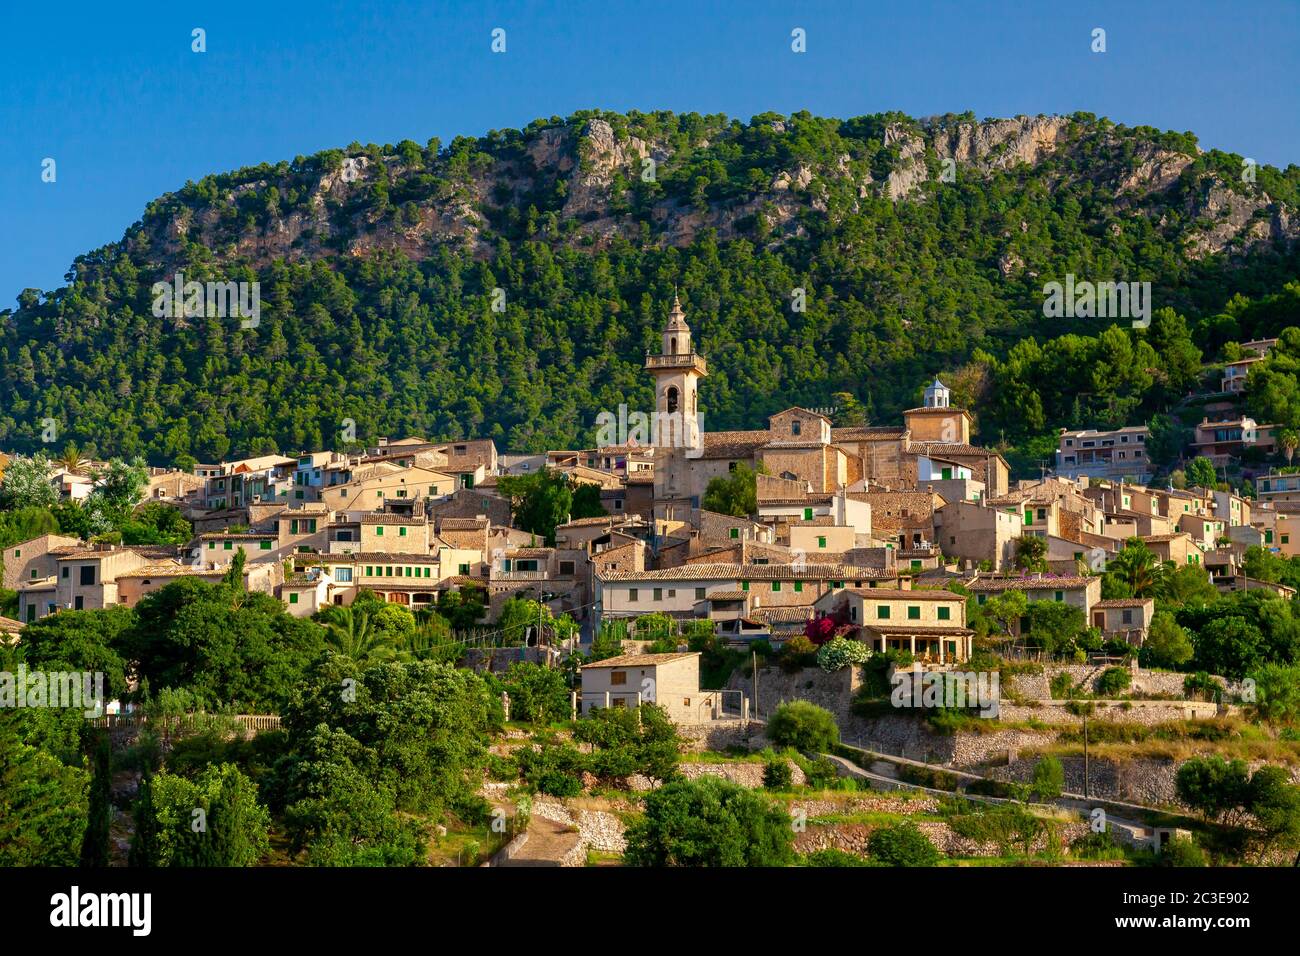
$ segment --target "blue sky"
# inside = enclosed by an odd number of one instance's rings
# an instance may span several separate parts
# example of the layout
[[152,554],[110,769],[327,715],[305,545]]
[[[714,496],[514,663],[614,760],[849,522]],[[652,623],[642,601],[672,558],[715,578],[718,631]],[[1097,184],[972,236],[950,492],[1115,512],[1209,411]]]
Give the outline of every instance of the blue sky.
[[[349,144],[474,135],[584,108],[721,112],[744,119],[767,109],[844,117],[895,109],[917,116],[972,109],[978,117],[1087,110],[1127,124],[1194,131],[1202,143],[1280,166],[1300,162],[1300,2],[1278,2],[928,3],[676,2],[377,2],[88,3],[45,4],[0,0],[0,308],[12,305],[21,288],[57,288],[74,257],[120,237],[150,200],[203,175]],[[793,28],[807,30],[807,53],[790,52]],[[191,29],[206,29],[207,53],[191,52]],[[491,30],[506,29],[506,54],[491,53]],[[1090,52],[1093,28],[1106,29],[1107,52]],[[41,182],[42,160],[56,160],[56,182]]]

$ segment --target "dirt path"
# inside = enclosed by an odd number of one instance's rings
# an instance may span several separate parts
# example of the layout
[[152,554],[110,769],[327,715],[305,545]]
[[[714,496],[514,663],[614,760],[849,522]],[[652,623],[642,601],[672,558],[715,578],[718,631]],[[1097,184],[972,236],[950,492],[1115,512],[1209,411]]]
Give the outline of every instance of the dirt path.
[[529,821],[527,842],[512,859],[502,862],[500,866],[560,866],[561,862],[580,842],[579,834],[562,824],[537,816],[532,816]]

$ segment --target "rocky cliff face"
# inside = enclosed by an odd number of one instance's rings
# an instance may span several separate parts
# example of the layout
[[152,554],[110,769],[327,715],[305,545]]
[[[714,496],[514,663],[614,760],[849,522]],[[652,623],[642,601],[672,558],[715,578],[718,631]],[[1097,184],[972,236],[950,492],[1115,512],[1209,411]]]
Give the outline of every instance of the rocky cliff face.
[[[218,178],[238,180],[198,204],[183,192],[161,197],[131,242],[147,241],[153,255],[178,256],[186,242],[201,242],[223,258],[243,260],[256,268],[280,258],[296,262],[338,253],[361,257],[378,250],[397,250],[414,259],[427,258],[442,244],[465,245],[487,256],[502,221],[537,211],[537,238],[598,247],[619,239],[637,241],[648,222],[651,238],[662,245],[687,246],[707,229],[723,240],[745,235],[772,244],[805,235],[801,216],[843,217],[874,201],[922,202],[949,182],[970,183],[1017,171],[1040,172],[1048,184],[1088,178],[1111,195],[1115,216],[1149,216],[1159,228],[1180,228],[1188,258],[1251,250],[1263,244],[1290,244],[1300,237],[1300,216],[1261,190],[1245,189],[1209,174],[1189,174],[1197,156],[1069,117],[1041,116],[975,121],[891,121],[883,124],[875,159],[843,152],[824,162],[797,161],[771,168],[725,199],[689,197],[684,189],[647,188],[636,216],[628,201],[639,185],[670,182],[683,168],[722,142],[738,141],[735,124],[684,144],[679,136],[653,132],[640,135],[599,116],[527,130],[505,149],[488,145],[469,163],[371,148],[352,147],[324,169],[283,164]],[[756,121],[744,135],[778,138],[787,133],[785,121]],[[998,264],[1004,276],[1021,268],[1012,250]],[[1177,222],[1169,216],[1168,196],[1181,190]]]

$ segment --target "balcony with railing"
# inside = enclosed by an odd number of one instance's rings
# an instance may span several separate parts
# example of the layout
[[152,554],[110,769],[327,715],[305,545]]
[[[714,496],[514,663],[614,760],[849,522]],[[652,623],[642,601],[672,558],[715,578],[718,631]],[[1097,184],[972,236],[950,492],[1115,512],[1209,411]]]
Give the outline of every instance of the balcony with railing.
[[693,369],[701,374],[707,374],[707,364],[705,358],[700,354],[693,351],[688,353],[655,355],[647,353],[644,368],[648,370],[681,368],[686,369]]

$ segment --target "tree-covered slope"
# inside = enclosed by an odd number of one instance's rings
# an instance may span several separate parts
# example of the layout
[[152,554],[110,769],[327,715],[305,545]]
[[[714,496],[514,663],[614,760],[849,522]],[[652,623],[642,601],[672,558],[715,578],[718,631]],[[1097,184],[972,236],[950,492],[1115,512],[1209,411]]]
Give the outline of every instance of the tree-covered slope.
[[[642,369],[676,285],[711,372],[700,393],[707,429],[746,428],[789,404],[827,406],[836,392],[853,392],[881,423],[916,402],[921,384],[936,371],[952,373],[979,414],[980,440],[1026,443],[1058,426],[1117,425],[1157,410],[1184,386],[1195,343],[1216,347],[1244,299],[1274,302],[1299,271],[1300,168],[1260,168],[1243,182],[1241,157],[1199,152],[1192,135],[1124,128],[1088,115],[977,121],[967,115],[917,121],[895,113],[844,120],[764,114],[745,124],[721,116],[589,113],[442,144],[351,147],[206,178],[153,201],[121,241],[76,259],[65,289],[23,293],[16,311],[0,313],[0,448],[38,447],[43,418],[97,454],[143,454],[157,463],[185,453],[200,459],[338,445],[347,418],[361,443],[381,435],[488,436],[512,451],[591,443],[599,410],[652,408],[652,388]],[[1145,332],[1113,320],[1044,318],[1042,285],[1069,275],[1086,281],[1150,281],[1159,319]],[[181,271],[186,280],[261,281],[261,322],[249,330],[233,317],[155,318],[151,286]],[[1260,329],[1295,321],[1293,293]],[[806,311],[792,308],[796,289],[805,290]]]

